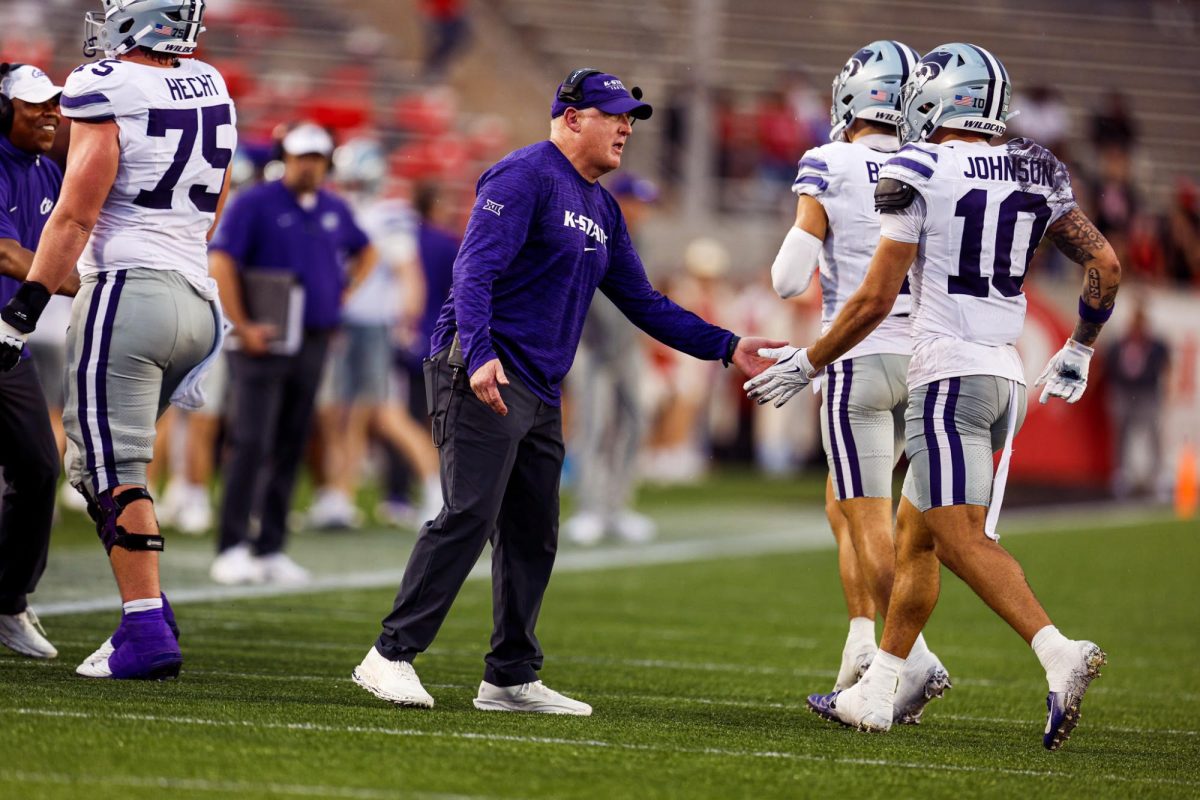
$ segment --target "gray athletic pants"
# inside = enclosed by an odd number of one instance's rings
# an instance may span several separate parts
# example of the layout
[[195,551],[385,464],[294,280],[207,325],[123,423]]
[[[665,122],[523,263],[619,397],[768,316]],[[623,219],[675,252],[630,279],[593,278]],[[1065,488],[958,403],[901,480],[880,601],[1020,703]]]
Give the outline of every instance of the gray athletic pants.
[[499,388],[509,413],[501,417],[473,395],[464,369],[453,370],[442,352],[425,362],[426,396],[431,413],[434,443],[439,447],[443,508],[437,518],[424,524],[413,550],[391,612],[385,619],[375,647],[388,659],[410,661],[431,645],[456,596],[487,542],[492,543],[493,615],[494,627],[483,679],[499,687],[535,682],[544,658],[534,630],[556,555],[559,511],[559,484],[564,454],[560,408],[541,401],[508,370],[510,385]]

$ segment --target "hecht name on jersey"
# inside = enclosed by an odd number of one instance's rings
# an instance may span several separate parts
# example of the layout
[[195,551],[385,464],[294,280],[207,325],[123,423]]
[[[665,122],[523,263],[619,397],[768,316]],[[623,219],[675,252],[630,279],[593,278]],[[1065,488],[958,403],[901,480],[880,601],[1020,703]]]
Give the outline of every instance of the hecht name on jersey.
[[606,245],[607,239],[607,234],[590,218],[574,212],[569,211],[565,211],[564,226],[577,228],[582,231],[589,237],[594,239],[601,245]]
[[164,78],[173,100],[182,100],[222,96],[211,75],[199,75],[183,78]]

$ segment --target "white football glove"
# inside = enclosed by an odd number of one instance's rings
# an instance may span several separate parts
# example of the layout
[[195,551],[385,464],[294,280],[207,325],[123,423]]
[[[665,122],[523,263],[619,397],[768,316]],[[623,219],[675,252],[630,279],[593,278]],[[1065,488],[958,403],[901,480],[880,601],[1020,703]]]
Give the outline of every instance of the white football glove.
[[1046,385],[1040,397],[1040,404],[1046,404],[1050,397],[1059,397],[1072,404],[1079,400],[1086,390],[1089,364],[1095,350],[1072,339],[1068,339],[1066,345],[1053,356],[1034,385]]
[[758,351],[758,355],[765,358],[775,358],[777,363],[744,383],[743,389],[747,391],[749,397],[761,405],[773,400],[776,408],[780,407],[811,383],[817,372],[813,367],[806,354],[806,349],[787,346],[779,348],[763,348]]

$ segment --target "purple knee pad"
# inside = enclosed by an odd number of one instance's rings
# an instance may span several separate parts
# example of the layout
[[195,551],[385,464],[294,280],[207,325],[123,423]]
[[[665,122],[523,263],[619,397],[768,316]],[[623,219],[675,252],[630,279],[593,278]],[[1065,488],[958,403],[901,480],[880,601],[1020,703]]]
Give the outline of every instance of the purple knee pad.
[[124,491],[119,495],[114,495],[112,489],[101,492],[94,500],[85,493],[88,503],[88,512],[95,523],[98,535],[106,551],[109,555],[115,545],[130,551],[163,551],[166,542],[161,535],[130,533],[118,524],[118,520],[125,507],[138,500],[147,500],[152,502],[152,497],[144,487],[132,487]]

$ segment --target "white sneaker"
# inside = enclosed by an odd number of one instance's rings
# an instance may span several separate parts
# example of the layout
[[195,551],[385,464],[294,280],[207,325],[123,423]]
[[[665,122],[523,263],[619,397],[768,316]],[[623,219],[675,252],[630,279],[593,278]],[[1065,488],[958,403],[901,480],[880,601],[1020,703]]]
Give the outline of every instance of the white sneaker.
[[592,715],[592,706],[570,698],[547,687],[540,681],[507,687],[499,687],[484,681],[480,684],[478,696],[472,701],[476,709],[488,711],[508,711],[587,716]]
[[207,490],[203,486],[189,485],[183,491],[181,500],[175,509],[174,527],[182,533],[193,535],[200,535],[212,529],[212,512],[210,500]]
[[657,533],[657,525],[653,520],[646,516],[631,510],[626,510],[618,513],[615,518],[613,524],[616,535],[622,540],[628,543],[640,544],[648,542],[654,539]]
[[57,656],[57,650],[48,640],[37,616],[31,609],[12,615],[0,615],[0,643],[18,653],[32,658],[51,659]]
[[924,709],[933,699],[941,697],[952,687],[948,673],[938,658],[932,652],[928,652],[924,657],[910,665],[907,661],[901,671],[893,704],[894,712],[894,721],[898,724],[919,724]]
[[255,584],[264,582],[265,578],[263,567],[259,560],[252,555],[248,544],[240,544],[223,551],[217,555],[210,569],[210,576],[213,581],[226,585]]
[[844,649],[838,676],[832,691],[842,691],[849,688],[857,683],[867,671],[877,652],[877,645],[873,642],[865,642],[858,645],[849,645]]
[[592,512],[581,512],[574,515],[564,523],[564,532],[569,540],[580,546],[594,546],[602,540],[605,532],[605,525],[603,520],[599,515]]
[[309,528],[320,530],[337,530],[355,528],[361,525],[361,514],[347,495],[337,489],[320,489],[306,515],[306,523]]
[[403,707],[433,708],[435,700],[423,687],[411,663],[404,661],[392,661],[381,654],[373,646],[364,659],[355,669],[352,674],[353,681],[376,697]]
[[160,526],[175,527],[176,520],[180,510],[186,505],[188,485],[181,480],[174,479],[169,481],[162,495],[160,500],[156,501],[154,507],[155,516]]
[[309,571],[299,565],[286,554],[281,552],[255,558],[263,577],[264,582],[279,585],[302,585],[311,581],[311,575]]
[[108,664],[108,658],[114,651],[111,636],[95,651],[84,660],[76,669],[76,673],[82,676],[92,678],[109,678],[112,674]]

